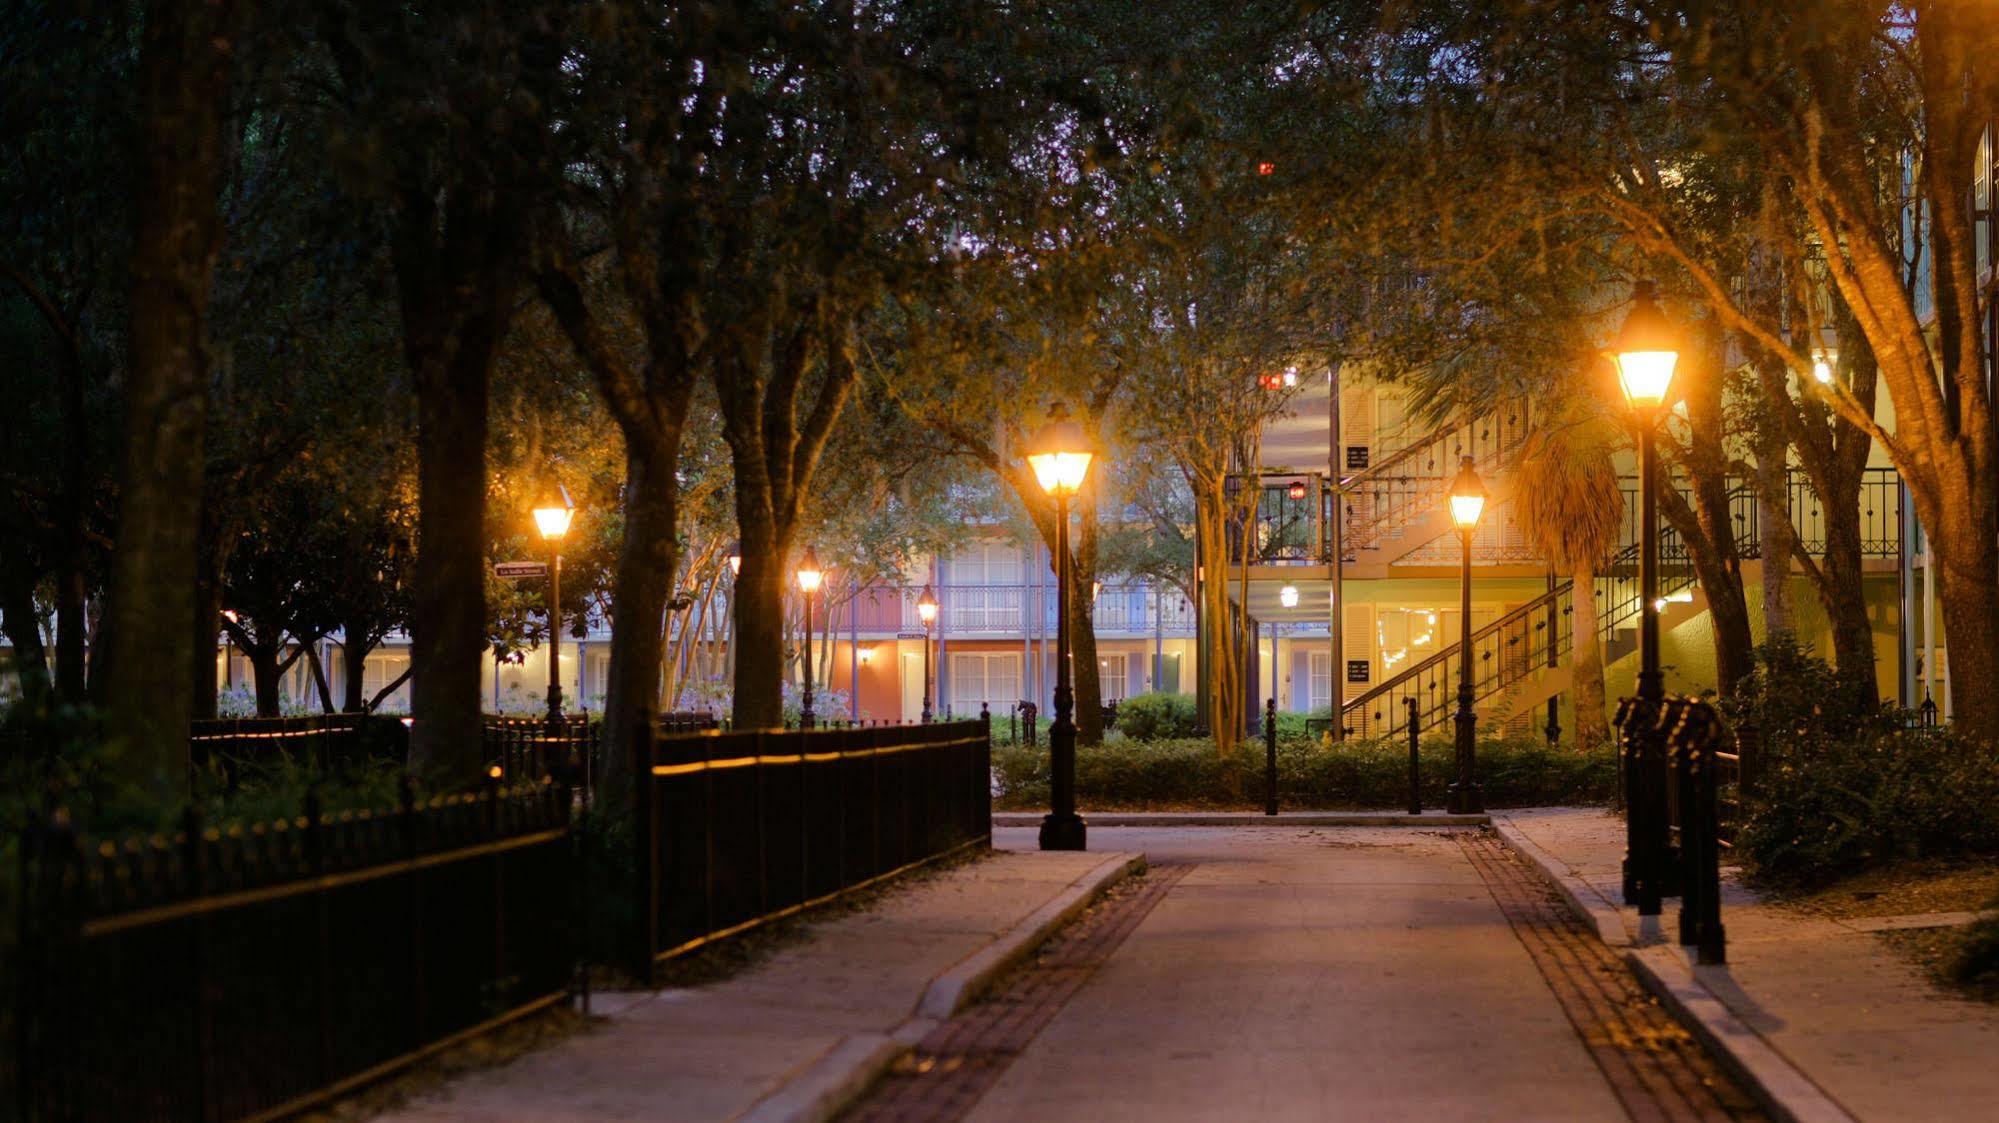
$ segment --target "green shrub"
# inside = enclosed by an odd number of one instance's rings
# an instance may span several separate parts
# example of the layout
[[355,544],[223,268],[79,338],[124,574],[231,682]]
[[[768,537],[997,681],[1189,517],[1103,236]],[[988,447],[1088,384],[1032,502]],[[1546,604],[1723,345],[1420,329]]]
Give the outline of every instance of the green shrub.
[[1950,975],[1958,982],[1989,994],[1999,994],[1999,917],[1987,917],[1976,922],[1967,929],[1948,967]]
[[1754,875],[1767,883],[1798,887],[1821,885],[1885,861],[1999,851],[1999,752],[1991,745],[1963,738],[1948,728],[1917,728],[1906,710],[1862,705],[1828,664],[1786,640],[1759,648],[1757,667],[1735,697],[1722,705],[1734,723],[1754,729],[1750,762],[1756,784],[1744,795],[1745,817],[1739,850]]
[[1131,697],[1119,702],[1116,729],[1128,738],[1137,741],[1190,737],[1196,731],[1197,709],[1194,697],[1184,694],[1149,693]]
[[[1265,754],[1261,742],[1246,741],[1228,758],[1219,754],[1210,740],[1190,738],[1139,742],[1132,739],[1078,750],[1077,798],[1084,807],[1108,810],[1162,808],[1249,808],[1262,806]],[[1279,799],[1290,808],[1404,808],[1408,798],[1408,756],[1405,742],[1374,741],[1327,744],[1301,738],[1280,740],[1278,751]],[[1485,740],[1478,747],[1478,775],[1488,807],[1607,802],[1615,791],[1616,756],[1609,751],[1584,754],[1525,738]],[[1047,746],[995,748],[994,761],[997,806],[1008,809],[1045,807],[1050,794]],[[1444,805],[1455,768],[1452,742],[1433,738],[1420,746],[1419,774],[1424,805],[1433,808]]]

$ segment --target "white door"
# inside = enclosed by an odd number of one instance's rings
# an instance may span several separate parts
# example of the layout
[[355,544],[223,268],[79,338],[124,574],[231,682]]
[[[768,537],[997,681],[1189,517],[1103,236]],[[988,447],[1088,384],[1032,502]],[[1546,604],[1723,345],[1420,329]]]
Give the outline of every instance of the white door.
[[920,721],[924,692],[924,658],[922,652],[905,652],[900,655],[901,716],[904,721]]
[[1309,658],[1309,709],[1315,713],[1330,708],[1332,694],[1332,664],[1330,652],[1311,652]]

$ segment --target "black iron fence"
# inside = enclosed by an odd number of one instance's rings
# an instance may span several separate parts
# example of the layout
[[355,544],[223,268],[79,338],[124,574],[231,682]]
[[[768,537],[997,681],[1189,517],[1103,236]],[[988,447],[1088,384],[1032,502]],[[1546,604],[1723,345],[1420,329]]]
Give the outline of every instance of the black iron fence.
[[1725,934],[1720,911],[1720,856],[1733,832],[1724,819],[1724,788],[1739,785],[1742,757],[1715,707],[1705,700],[1681,697],[1654,704],[1625,698],[1618,713],[1628,832],[1624,893],[1627,902],[1637,904],[1642,915],[1661,913],[1663,898],[1680,897],[1678,924],[1681,944],[1692,947],[1699,964],[1725,963]]
[[408,749],[408,727],[398,718],[355,713],[337,713],[286,717],[196,720],[190,726],[190,762],[197,771],[212,768],[222,772],[229,787],[235,788],[243,768],[286,758],[309,764],[323,772],[370,760],[404,760]]
[[644,911],[633,962],[639,977],[648,979],[659,962],[717,939],[796,912],[956,850],[990,843],[990,717],[972,721],[794,731],[746,731],[646,737],[634,750],[637,762],[638,901]]
[[22,848],[21,1000],[16,1004],[21,1116],[27,1120],[231,1120],[288,1114],[464,1037],[563,1000],[572,977],[568,916],[574,912],[569,790],[552,784],[416,803],[407,795],[397,811],[302,818],[219,832],[191,813],[176,835],[108,841],[81,838],[56,819],[28,830]]
[[535,781],[549,775],[575,781],[583,775],[586,758],[591,765],[601,765],[601,724],[581,717],[553,723],[541,718],[487,718],[481,726],[482,758],[489,768],[499,768],[499,777],[509,782]]

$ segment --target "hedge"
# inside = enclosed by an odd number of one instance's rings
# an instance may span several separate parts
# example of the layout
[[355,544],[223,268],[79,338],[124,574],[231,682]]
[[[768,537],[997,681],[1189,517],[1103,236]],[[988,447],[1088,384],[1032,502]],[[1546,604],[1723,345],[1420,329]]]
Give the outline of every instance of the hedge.
[[[1222,757],[1211,740],[1186,738],[1148,741],[1124,740],[1078,749],[1077,800],[1085,810],[1210,809],[1254,809],[1263,806],[1265,757],[1262,743],[1246,741],[1232,755]],[[1291,809],[1406,808],[1408,795],[1407,742],[1369,741],[1329,744],[1299,738],[1280,741],[1278,752],[1279,803]],[[1551,748],[1538,739],[1489,739],[1479,743],[1477,772],[1487,807],[1608,803],[1616,791],[1616,756],[1610,749],[1585,754],[1568,748]],[[1008,810],[1038,809],[1048,805],[1049,763],[1047,746],[1000,746],[994,752],[996,807]],[[1452,741],[1440,738],[1424,741],[1419,749],[1422,798],[1426,807],[1443,807],[1456,766]]]

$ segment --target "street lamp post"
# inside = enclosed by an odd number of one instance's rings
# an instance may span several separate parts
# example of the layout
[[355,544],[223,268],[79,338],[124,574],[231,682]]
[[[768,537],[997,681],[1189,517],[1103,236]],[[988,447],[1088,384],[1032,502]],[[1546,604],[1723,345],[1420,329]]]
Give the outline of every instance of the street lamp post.
[[939,608],[931,585],[925,584],[915,608],[924,627],[923,648],[923,687],[921,721],[925,724],[932,722],[932,679],[931,656],[932,630]]
[[533,510],[533,515],[539,532],[550,548],[548,624],[550,642],[547,705],[547,722],[550,736],[560,736],[564,723],[562,694],[560,682],[560,602],[561,544],[569,528],[574,512],[566,494],[560,492],[549,501]]
[[1449,788],[1450,809],[1453,814],[1475,814],[1483,812],[1482,789],[1476,780],[1475,747],[1476,724],[1473,667],[1471,610],[1471,565],[1473,536],[1485,506],[1486,491],[1474,468],[1472,457],[1466,454],[1448,495],[1452,521],[1460,533],[1462,546],[1459,661],[1460,670],[1455,719],[1456,780]]
[[1624,739],[1625,792],[1627,813],[1627,847],[1623,875],[1625,900],[1637,904],[1641,915],[1659,915],[1665,871],[1665,760],[1656,720],[1664,696],[1659,654],[1657,458],[1654,433],[1666,403],[1678,356],[1676,336],[1656,301],[1655,287],[1649,280],[1634,285],[1633,305],[1620,331],[1613,355],[1622,390],[1638,424],[1640,513],[1640,669],[1637,676],[1637,711],[1627,719],[1636,723],[1636,734]]
[[813,626],[812,607],[813,597],[823,581],[823,571],[819,566],[812,550],[808,547],[796,571],[796,578],[804,597],[804,653],[800,721],[800,729],[813,729],[816,721],[813,705]]
[[1057,502],[1057,640],[1054,718],[1049,735],[1051,762],[1051,810],[1040,828],[1039,843],[1042,850],[1082,850],[1086,848],[1086,825],[1075,809],[1075,726],[1073,720],[1074,701],[1069,668],[1069,620],[1070,576],[1068,534],[1069,500],[1081,488],[1092,458],[1085,432],[1067,416],[1066,408],[1059,402],[1050,409],[1049,420],[1033,440],[1026,457],[1042,489]]

